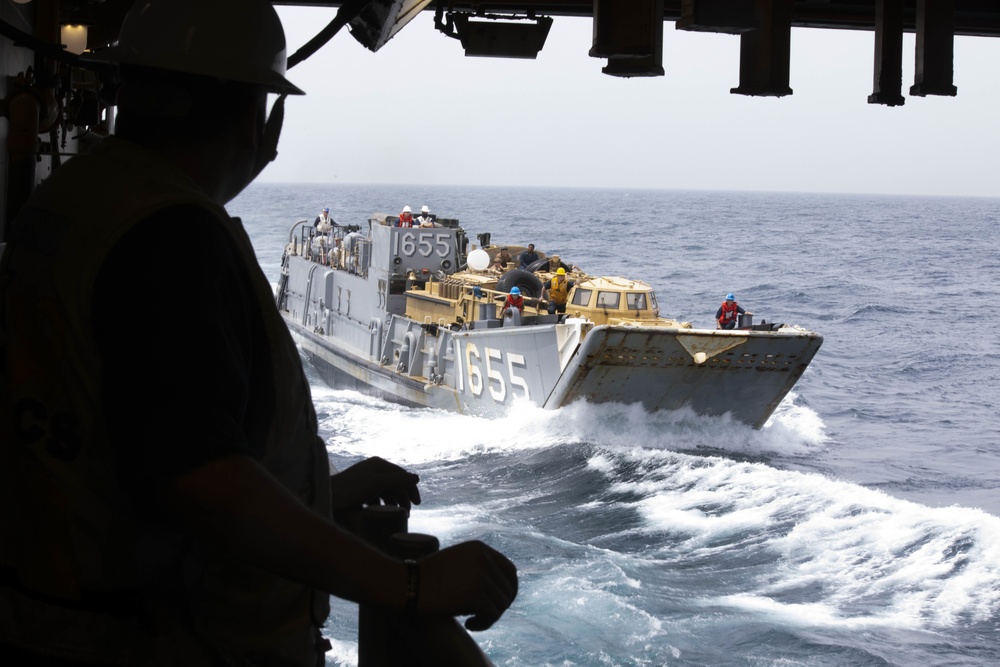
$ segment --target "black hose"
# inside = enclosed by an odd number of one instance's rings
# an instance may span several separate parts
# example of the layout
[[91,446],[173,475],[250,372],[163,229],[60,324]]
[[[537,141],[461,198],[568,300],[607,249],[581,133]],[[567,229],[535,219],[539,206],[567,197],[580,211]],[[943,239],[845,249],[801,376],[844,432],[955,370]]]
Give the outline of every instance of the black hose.
[[287,59],[287,69],[290,69],[311,56],[334,37],[342,27],[358,16],[371,2],[371,0],[349,0],[342,5],[334,19],[322,30]]

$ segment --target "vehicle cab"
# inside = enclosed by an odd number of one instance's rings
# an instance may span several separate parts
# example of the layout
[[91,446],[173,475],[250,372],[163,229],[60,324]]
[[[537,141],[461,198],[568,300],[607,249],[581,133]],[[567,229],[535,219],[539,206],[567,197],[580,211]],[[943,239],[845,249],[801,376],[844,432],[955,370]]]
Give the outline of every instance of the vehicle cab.
[[646,326],[680,326],[677,322],[660,318],[658,305],[655,294],[647,282],[619,277],[593,277],[578,283],[572,289],[567,307],[567,315],[591,320],[596,324],[634,324]]

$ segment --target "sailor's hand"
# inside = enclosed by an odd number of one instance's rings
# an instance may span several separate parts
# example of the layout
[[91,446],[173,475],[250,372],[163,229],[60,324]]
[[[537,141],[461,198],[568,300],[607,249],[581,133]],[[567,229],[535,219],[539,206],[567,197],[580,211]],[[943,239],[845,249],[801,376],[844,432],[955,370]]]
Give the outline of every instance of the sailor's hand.
[[417,601],[417,615],[469,616],[464,625],[468,630],[479,631],[488,629],[499,619],[516,597],[518,586],[516,566],[501,553],[478,540],[452,546],[419,560],[419,589]]
[[364,505],[395,505],[409,510],[412,504],[421,504],[420,495],[417,487],[419,476],[378,457],[372,457],[358,463],[331,477],[332,497],[332,509],[336,511]]

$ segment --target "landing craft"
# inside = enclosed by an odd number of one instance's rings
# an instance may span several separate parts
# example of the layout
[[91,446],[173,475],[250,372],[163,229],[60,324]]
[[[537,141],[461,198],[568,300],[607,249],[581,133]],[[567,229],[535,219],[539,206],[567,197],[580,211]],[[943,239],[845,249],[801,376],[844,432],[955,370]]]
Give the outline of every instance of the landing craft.
[[[550,410],[576,402],[641,404],[649,411],[688,409],[703,415],[726,415],[759,429],[806,369],[822,343],[822,335],[793,325],[745,322],[736,330],[707,329],[660,316],[656,294],[646,282],[622,277],[592,275],[553,256],[544,256],[524,269],[511,262],[501,269],[491,268],[500,246],[489,244],[489,235],[480,235],[487,247],[469,250],[470,242],[458,220],[438,218],[431,228],[399,227],[396,216],[374,214],[365,226],[335,227],[323,233],[304,221],[294,224],[283,257],[275,302],[307,357],[330,385],[362,391],[396,402],[491,417],[502,415],[519,399]],[[543,287],[563,268],[571,283],[565,313],[549,313],[541,299]],[[514,287],[525,297],[523,310],[504,306],[505,297]]]

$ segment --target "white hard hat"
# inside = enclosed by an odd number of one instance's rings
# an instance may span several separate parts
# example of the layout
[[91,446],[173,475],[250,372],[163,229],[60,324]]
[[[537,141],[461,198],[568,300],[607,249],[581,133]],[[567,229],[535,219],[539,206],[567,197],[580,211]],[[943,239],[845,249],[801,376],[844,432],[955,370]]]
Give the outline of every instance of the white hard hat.
[[403,212],[406,213],[410,213],[411,211],[411,210],[410,206],[406,205],[405,207],[404,205]]
[[429,208],[427,205],[423,205],[421,209],[421,212],[424,213],[430,213]]
[[305,93],[286,79],[286,42],[279,17],[268,0],[137,0],[126,15],[116,45],[90,54],[89,59],[107,62],[147,67],[260,85],[272,93],[299,94]]

